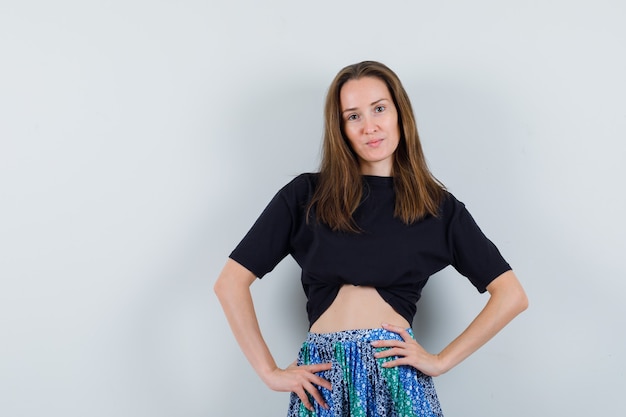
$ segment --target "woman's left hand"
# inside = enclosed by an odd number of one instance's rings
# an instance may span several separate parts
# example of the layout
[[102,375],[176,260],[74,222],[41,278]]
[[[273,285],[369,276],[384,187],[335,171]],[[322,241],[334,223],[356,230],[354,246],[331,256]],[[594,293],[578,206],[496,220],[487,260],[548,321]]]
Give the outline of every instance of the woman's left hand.
[[386,330],[396,333],[401,336],[403,340],[381,340],[371,342],[372,346],[379,348],[388,348],[374,353],[375,358],[383,358],[397,356],[397,358],[383,363],[383,367],[388,368],[403,365],[409,365],[430,376],[438,376],[445,372],[438,355],[430,354],[414,339],[411,336],[405,328],[387,324],[382,324],[382,327]]

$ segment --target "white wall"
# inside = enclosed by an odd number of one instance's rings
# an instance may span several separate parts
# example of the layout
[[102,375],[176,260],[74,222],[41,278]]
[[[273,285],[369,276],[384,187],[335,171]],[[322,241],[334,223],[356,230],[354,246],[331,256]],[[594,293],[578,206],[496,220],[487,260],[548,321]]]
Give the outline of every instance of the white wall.
[[[324,93],[334,74],[345,65],[368,58],[385,62],[399,74],[412,98],[431,169],[463,201],[513,265],[530,296],[531,308],[477,354],[436,381],[446,416],[615,415],[621,407],[626,368],[624,239],[626,106],[625,5],[620,1],[364,1],[100,1],[7,1],[0,6],[0,416],[276,416],[285,414],[288,394],[269,391],[253,373],[233,340],[211,288],[227,256],[277,189],[299,172],[317,168]],[[277,360],[284,366],[294,359],[307,327],[296,264],[285,260],[270,277],[253,286],[262,327]],[[487,299],[449,268],[435,277],[426,289],[415,324],[420,341],[433,351],[441,348],[467,324]]]

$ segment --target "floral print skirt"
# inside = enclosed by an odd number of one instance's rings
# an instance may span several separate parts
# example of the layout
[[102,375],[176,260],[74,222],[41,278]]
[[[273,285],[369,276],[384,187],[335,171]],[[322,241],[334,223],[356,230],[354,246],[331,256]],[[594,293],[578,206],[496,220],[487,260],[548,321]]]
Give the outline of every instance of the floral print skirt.
[[[397,334],[380,328],[342,331],[334,333],[309,333],[298,355],[298,365],[305,365],[332,362],[332,369],[317,374],[331,382],[332,392],[322,387],[317,387],[329,406],[327,411],[311,398],[314,411],[306,409],[296,394],[291,394],[288,417],[443,417],[432,378],[410,366],[401,366],[390,368],[384,368],[380,365],[394,358],[374,358],[374,353],[385,348],[373,348],[369,342],[376,340],[403,339]],[[412,329],[408,331],[413,338]]]

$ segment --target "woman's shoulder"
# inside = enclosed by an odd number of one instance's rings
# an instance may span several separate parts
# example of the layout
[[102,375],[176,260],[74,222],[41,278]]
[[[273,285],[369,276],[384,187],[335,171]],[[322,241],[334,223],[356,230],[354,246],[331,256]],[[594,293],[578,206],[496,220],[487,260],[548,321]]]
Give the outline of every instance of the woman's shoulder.
[[461,211],[466,209],[464,203],[457,199],[447,188],[444,192],[441,204],[440,205],[440,214],[445,218],[449,218],[453,217]]
[[301,173],[289,181],[282,189],[297,190],[302,190],[311,188],[315,188],[318,182],[319,173]]
[[319,175],[318,173],[301,173],[288,182],[285,186],[283,186],[279,192],[286,200],[293,202],[302,202],[303,200],[307,200],[311,198],[317,186]]
[[302,173],[293,178],[290,183],[303,184],[301,183],[307,184],[311,184],[316,185],[319,178],[319,173],[317,172],[310,172],[306,173]]

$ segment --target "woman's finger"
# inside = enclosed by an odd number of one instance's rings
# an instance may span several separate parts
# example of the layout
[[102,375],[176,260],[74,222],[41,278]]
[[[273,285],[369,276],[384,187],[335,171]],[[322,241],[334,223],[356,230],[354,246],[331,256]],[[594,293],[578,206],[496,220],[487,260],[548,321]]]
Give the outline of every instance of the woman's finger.
[[374,353],[374,357],[377,358],[384,358],[394,356],[404,356],[406,352],[405,353],[404,349],[398,348],[391,348],[383,350]]
[[405,342],[407,342],[411,340],[414,340],[409,333],[406,328],[385,323],[383,323],[382,326],[384,329],[400,335]]
[[320,386],[332,391],[332,386],[330,382],[316,374],[316,373],[328,370],[332,368],[332,362],[307,365],[302,365],[298,366],[296,361],[289,365],[286,370],[298,373],[303,379],[300,386],[301,388],[292,392],[296,393],[304,405],[309,409],[310,403],[309,398],[306,392],[310,393],[311,396],[324,407],[328,408],[322,396],[314,385]]
[[325,388],[332,391],[332,387],[331,383],[327,380],[321,377],[314,374],[313,375],[311,379],[311,382],[317,385]]
[[385,368],[390,368],[399,366],[404,365],[411,365],[409,361],[406,358],[400,357],[397,358],[389,361],[384,362],[381,366]]
[[313,407],[311,403],[305,390],[301,389],[302,390],[294,391],[294,392],[298,397],[302,403],[308,410],[313,411]]
[[328,409],[329,407],[328,405],[321,394],[313,384],[309,383],[308,383],[304,385],[304,389],[313,397],[315,401],[323,407],[323,408]]
[[373,341],[372,340],[371,345],[375,347],[382,348],[402,347],[404,346],[406,342],[399,341],[399,340],[390,339],[388,340],[379,340]]
[[308,365],[301,365],[300,367],[305,369],[309,371],[310,372],[315,373],[329,370],[332,368],[332,364],[333,363],[329,362],[328,363],[324,363]]

